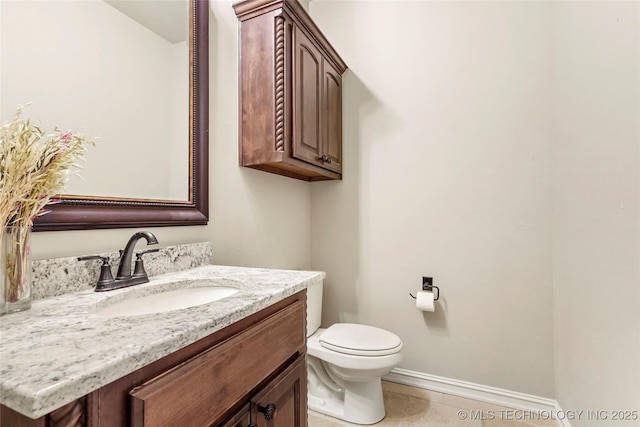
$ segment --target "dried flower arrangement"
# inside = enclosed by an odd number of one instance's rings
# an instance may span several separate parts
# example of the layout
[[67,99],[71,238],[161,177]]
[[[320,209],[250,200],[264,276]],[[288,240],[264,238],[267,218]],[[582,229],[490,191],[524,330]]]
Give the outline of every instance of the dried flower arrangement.
[[[12,226],[14,233],[10,238],[20,246],[21,251],[28,251],[27,235],[36,217],[47,213],[45,206],[56,201],[51,198],[62,190],[71,172],[80,167],[76,162],[84,156],[87,144],[95,145],[93,141],[78,133],[56,129],[53,134],[46,135],[42,129],[32,124],[30,120],[20,118],[24,108],[20,105],[13,120],[0,128],[0,227],[0,244],[8,226]],[[1,260],[5,264],[8,283],[7,302],[17,297],[25,269],[29,267],[8,256],[8,260]],[[21,259],[28,259],[23,252]]]

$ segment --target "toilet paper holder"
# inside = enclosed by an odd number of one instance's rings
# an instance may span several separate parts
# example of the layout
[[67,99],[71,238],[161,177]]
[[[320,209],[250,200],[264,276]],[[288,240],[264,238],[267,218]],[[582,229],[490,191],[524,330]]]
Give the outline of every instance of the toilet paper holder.
[[[422,281],[422,290],[424,291],[428,291],[435,292],[434,302],[435,300],[436,302],[439,298],[439,289],[438,287],[433,285],[433,278],[431,277],[427,277],[423,276]],[[410,293],[408,294],[414,299],[416,299],[416,297]]]

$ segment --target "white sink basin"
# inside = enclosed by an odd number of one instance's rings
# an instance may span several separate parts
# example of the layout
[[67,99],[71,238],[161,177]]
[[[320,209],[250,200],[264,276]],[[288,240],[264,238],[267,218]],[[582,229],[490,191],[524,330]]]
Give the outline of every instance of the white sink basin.
[[165,312],[192,307],[208,303],[225,298],[239,292],[237,288],[225,286],[202,286],[187,288],[175,289],[137,297],[133,296],[122,301],[107,306],[96,311],[95,314],[101,317],[118,317],[133,316]]

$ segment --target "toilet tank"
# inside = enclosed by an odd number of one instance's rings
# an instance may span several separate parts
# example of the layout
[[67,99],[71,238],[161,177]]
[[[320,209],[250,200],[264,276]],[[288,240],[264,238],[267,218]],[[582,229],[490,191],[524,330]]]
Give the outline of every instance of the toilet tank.
[[307,288],[307,337],[311,336],[320,326],[321,322],[322,308],[323,282],[321,281],[312,285]]

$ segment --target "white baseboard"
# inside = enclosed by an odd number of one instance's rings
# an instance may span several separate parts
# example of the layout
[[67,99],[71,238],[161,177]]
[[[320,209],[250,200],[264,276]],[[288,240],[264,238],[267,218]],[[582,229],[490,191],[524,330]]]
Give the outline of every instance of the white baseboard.
[[399,368],[395,368],[388,374],[384,376],[383,380],[427,390],[448,394],[497,405],[536,413],[540,412],[554,417],[560,427],[571,427],[570,422],[557,401],[552,399],[522,393],[469,382],[431,375]]

